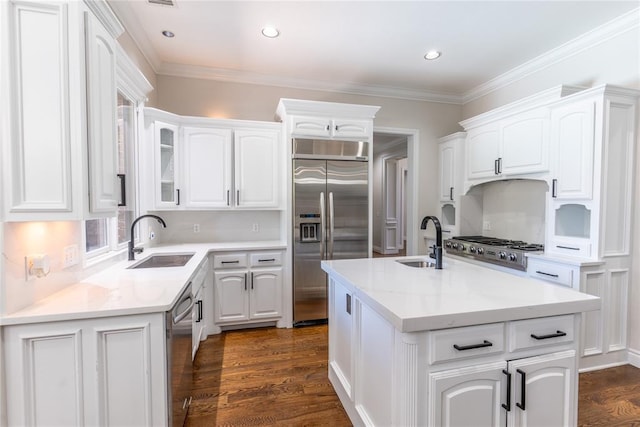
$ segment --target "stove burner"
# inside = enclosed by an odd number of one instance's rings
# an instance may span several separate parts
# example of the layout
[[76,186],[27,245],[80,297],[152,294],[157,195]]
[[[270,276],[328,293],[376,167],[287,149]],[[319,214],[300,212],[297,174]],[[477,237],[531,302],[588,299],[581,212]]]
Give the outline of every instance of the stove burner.
[[524,271],[526,271],[526,252],[543,252],[544,246],[540,244],[533,244],[518,240],[511,240],[485,236],[475,236],[458,236],[451,239],[445,240],[444,245],[447,252],[460,256],[467,257]]

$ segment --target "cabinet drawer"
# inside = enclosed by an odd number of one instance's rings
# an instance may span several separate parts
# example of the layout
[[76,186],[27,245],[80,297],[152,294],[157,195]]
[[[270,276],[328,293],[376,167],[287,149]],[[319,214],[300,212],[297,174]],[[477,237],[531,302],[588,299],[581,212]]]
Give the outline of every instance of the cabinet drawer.
[[256,267],[278,265],[282,265],[282,252],[265,252],[263,253],[251,253],[249,256],[249,265],[252,267]]
[[476,357],[489,354],[499,353],[504,351],[504,323],[491,324],[434,331],[429,333],[429,360],[431,364],[469,357]]
[[217,269],[247,267],[247,256],[243,253],[239,254],[232,254],[214,255],[213,260],[213,268]]
[[572,266],[546,262],[544,261],[533,259],[529,259],[528,262],[527,271],[529,276],[568,287],[574,287],[574,280],[577,282],[579,278],[577,271]]
[[551,246],[547,251],[557,254],[581,258],[591,258],[591,242],[589,241],[562,239],[554,238],[551,242]]
[[561,344],[569,343],[574,340],[574,319],[572,315],[561,316],[532,319],[511,322],[509,325],[509,346],[511,351]]

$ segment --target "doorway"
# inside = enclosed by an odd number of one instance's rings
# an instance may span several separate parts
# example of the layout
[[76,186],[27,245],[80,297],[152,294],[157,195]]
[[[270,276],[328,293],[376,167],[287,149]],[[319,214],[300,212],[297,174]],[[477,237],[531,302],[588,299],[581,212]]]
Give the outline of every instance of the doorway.
[[373,256],[402,256],[407,254],[407,217],[409,166],[408,151],[408,136],[403,134],[374,132],[373,143]]

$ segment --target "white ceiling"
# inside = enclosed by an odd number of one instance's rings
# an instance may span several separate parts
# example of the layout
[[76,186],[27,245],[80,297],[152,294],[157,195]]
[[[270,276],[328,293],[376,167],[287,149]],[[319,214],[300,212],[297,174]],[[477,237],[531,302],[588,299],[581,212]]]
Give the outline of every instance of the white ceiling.
[[[637,20],[639,1],[549,1],[344,1],[213,1],[175,0],[174,8],[150,4],[145,0],[109,0],[113,9],[158,74],[178,75],[294,87],[456,102],[472,99],[488,82],[498,80],[515,69],[523,72],[553,48],[556,55],[569,54],[582,43],[595,41],[605,36],[603,29],[589,33],[592,29],[606,24],[607,31],[616,31],[630,21]],[[261,36],[261,27],[271,24],[280,30],[280,38],[270,39]],[[425,61],[422,56],[430,49],[442,50],[442,57],[435,61]],[[177,35],[171,39],[161,35],[162,30],[170,30]]]

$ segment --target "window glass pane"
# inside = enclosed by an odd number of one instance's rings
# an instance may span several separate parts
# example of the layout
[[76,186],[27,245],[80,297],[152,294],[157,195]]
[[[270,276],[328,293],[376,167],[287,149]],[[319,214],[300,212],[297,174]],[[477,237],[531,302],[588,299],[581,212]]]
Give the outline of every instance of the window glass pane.
[[126,206],[118,206],[117,225],[118,244],[121,244],[129,240],[129,232],[131,224],[134,219],[135,209],[135,196],[133,155],[134,139],[134,106],[131,101],[118,92],[117,103],[117,142],[118,164],[118,174],[125,174],[125,180]]
[[108,240],[107,219],[94,219],[85,221],[86,250],[87,253],[104,248],[108,246]]

